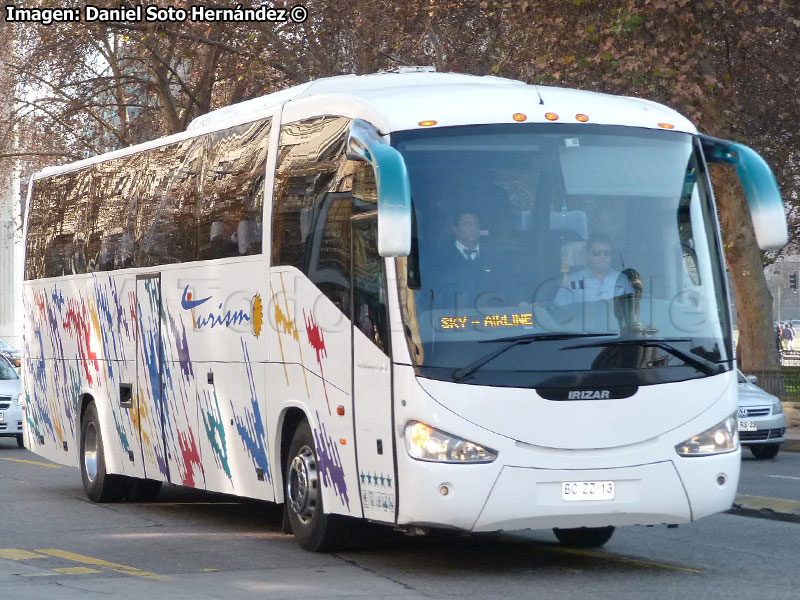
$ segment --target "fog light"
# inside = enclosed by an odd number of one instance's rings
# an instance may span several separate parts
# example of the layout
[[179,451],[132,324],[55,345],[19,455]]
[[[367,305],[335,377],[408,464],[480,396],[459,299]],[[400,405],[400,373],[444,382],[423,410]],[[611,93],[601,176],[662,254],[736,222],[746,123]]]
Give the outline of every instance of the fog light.
[[717,477],[717,483],[720,487],[721,486],[725,485],[727,479],[725,474],[719,474]]
[[449,495],[450,491],[449,486],[445,484],[441,484],[439,488],[439,492],[442,497],[445,497]]

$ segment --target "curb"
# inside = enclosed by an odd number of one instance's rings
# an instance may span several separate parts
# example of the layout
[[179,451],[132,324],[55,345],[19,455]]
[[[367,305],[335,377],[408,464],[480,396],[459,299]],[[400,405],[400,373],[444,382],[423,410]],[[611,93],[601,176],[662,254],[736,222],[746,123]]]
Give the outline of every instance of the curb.
[[734,501],[732,508],[727,511],[729,514],[789,522],[800,523],[800,501],[754,496],[741,494],[737,494]]
[[791,439],[787,438],[781,445],[781,451],[785,451],[800,452],[800,439]]

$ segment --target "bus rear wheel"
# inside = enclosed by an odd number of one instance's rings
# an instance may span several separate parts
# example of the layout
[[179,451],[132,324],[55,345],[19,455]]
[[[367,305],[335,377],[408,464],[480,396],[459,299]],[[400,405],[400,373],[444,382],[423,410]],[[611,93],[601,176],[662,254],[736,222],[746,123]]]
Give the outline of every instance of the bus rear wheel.
[[80,452],[80,463],[83,485],[89,499],[98,503],[119,501],[126,490],[125,477],[116,475],[111,475],[106,472],[104,449],[101,436],[99,419],[95,403],[91,402],[84,413],[81,423]]
[[606,527],[586,527],[562,529],[554,528],[553,530],[557,538],[563,545],[571,547],[599,547],[604,545],[613,535],[615,527],[610,526]]
[[309,424],[304,420],[298,426],[292,439],[286,461],[284,490],[285,494],[285,508],[291,530],[302,547],[310,551],[321,552],[331,551],[345,544],[349,536],[350,520],[341,516],[324,513],[318,456]]

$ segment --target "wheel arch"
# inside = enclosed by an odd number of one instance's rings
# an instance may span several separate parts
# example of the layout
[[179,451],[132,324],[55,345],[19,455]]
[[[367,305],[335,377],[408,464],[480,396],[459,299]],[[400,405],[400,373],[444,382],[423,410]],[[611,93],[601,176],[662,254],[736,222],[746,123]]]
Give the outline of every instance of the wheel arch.
[[306,419],[311,425],[311,419],[305,410],[299,406],[286,406],[281,413],[278,422],[278,438],[276,441],[276,454],[278,458],[280,467],[280,482],[274,486],[276,503],[283,503],[285,499],[284,496],[284,484],[285,478],[286,460],[294,433],[301,422]]
[[77,433],[75,447],[75,457],[80,465],[80,451],[83,419],[89,404],[94,403],[97,411],[100,428],[100,436],[103,446],[106,469],[109,474],[124,474],[118,462],[117,453],[113,451],[109,443],[111,439],[109,436],[115,433],[110,407],[99,401],[96,393],[89,389],[85,389],[80,392],[78,397],[76,417],[77,421],[75,430]]

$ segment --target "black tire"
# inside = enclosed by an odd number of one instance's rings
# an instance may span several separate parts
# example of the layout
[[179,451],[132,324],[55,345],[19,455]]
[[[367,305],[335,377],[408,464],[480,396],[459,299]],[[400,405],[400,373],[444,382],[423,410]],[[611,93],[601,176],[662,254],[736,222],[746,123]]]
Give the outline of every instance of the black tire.
[[778,453],[780,448],[780,444],[759,444],[757,445],[750,445],[750,450],[755,459],[761,460],[774,458]]
[[571,547],[599,547],[604,545],[612,536],[615,530],[612,525],[607,527],[585,527],[564,529],[554,528],[553,530],[557,538],[563,545]]
[[17,434],[16,436],[16,440],[19,448],[25,448],[24,442],[24,438],[23,434]]
[[351,520],[341,516],[324,513],[321,484],[318,469],[318,456],[308,422],[304,420],[296,428],[286,459],[284,476],[285,509],[291,531],[303,548],[315,552],[328,552],[346,545],[350,534]]
[[95,403],[91,402],[87,407],[81,422],[80,451],[80,464],[82,479],[85,491],[90,500],[100,503],[120,501],[127,488],[127,478],[119,475],[111,475],[106,472],[104,453],[99,420]]
[[130,478],[126,495],[127,499],[132,502],[153,502],[157,500],[162,486],[162,482],[150,479]]

